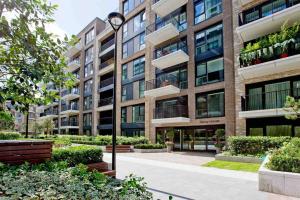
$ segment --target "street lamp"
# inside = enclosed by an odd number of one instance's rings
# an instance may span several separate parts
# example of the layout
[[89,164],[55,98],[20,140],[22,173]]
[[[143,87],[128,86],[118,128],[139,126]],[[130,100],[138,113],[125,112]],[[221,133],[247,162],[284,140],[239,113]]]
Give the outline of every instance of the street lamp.
[[108,20],[114,31],[115,48],[114,53],[114,81],[113,100],[113,118],[112,137],[112,170],[116,170],[116,92],[117,82],[116,84],[117,78],[117,34],[119,29],[121,28],[125,21],[125,17],[120,13],[116,12],[113,12],[108,15]]

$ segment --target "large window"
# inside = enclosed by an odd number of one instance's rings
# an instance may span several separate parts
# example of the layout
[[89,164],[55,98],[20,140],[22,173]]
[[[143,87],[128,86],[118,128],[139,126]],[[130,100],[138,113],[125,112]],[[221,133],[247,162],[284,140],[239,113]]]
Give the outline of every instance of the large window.
[[85,55],[85,62],[86,64],[92,61],[93,59],[93,47],[90,47],[90,48],[86,50]]
[[143,80],[139,81],[139,98],[143,98],[144,96],[145,86],[145,82],[146,81]]
[[140,4],[144,2],[144,0],[125,0],[123,3],[123,14],[126,15],[130,12],[135,8],[140,5]]
[[92,41],[95,37],[95,33],[94,28],[92,29],[87,33],[86,32],[85,39],[85,44],[87,44]]
[[133,76],[134,76],[144,73],[145,63],[145,57],[144,57],[137,59],[133,61]]
[[174,83],[178,83],[178,87],[181,89],[185,89],[188,88],[188,84],[187,79],[188,78],[187,71],[186,67],[181,67],[181,68],[163,73],[157,75],[156,82],[156,87],[159,87],[164,86],[164,85],[166,81]]
[[123,64],[125,65],[122,65],[122,80],[126,80],[128,77],[127,73],[128,74],[127,68],[127,64]]
[[84,83],[84,95],[92,94],[93,82],[93,80],[91,79],[87,81]]
[[211,93],[201,94],[197,95],[196,100],[196,117],[199,118],[219,117],[224,116],[224,100],[225,102],[224,95],[224,91],[220,91],[220,92]]
[[123,38],[126,38],[128,35],[128,23],[124,23],[123,28]]
[[143,80],[139,80],[134,82],[132,82],[122,86],[121,93],[121,97],[122,101],[127,101],[135,99],[143,98],[144,96],[144,92],[145,88],[144,79],[141,79]]
[[122,107],[121,110],[121,123],[127,123],[127,108],[126,107]]
[[180,32],[186,30],[187,28],[187,17],[186,6],[183,7],[179,10],[163,18],[161,18],[158,16],[156,16],[156,30],[160,29],[161,28],[170,23],[177,25],[177,28]]
[[144,122],[145,118],[145,106],[143,105],[136,105],[138,106],[133,106],[132,109],[132,123],[135,123]]
[[196,65],[196,86],[198,86],[211,83],[222,81],[224,80],[224,63],[223,58],[219,58],[209,61],[205,62],[201,62]]
[[84,70],[84,77],[86,77],[93,74],[93,63],[88,63],[90,64],[85,65]]
[[83,101],[84,105],[84,110],[88,110],[92,109],[92,96],[89,96],[84,98],[84,103]]
[[123,52],[122,50],[123,55],[123,59],[127,58],[127,57],[131,56],[137,52],[145,48],[145,34],[144,32],[136,36],[128,41],[124,43],[123,44],[123,48],[122,46]]
[[134,17],[133,32],[137,32],[140,31],[143,27],[144,29],[146,17],[145,11],[144,11],[138,15]]
[[89,114],[84,114],[83,117],[83,125],[86,126],[91,126],[92,124],[92,113],[87,113]]
[[202,54],[209,53],[214,55],[218,55],[219,54],[218,49],[223,47],[223,26],[224,25],[220,24],[200,32],[196,34],[195,38],[196,40],[196,56],[200,56]]
[[194,5],[195,19],[194,23],[197,24],[204,21],[205,20],[215,16],[221,13],[222,11],[222,0],[194,0]]
[[122,90],[121,93],[122,91],[121,100],[124,101],[129,100],[128,96],[127,95],[127,89],[128,85],[124,85],[126,86],[122,86]]

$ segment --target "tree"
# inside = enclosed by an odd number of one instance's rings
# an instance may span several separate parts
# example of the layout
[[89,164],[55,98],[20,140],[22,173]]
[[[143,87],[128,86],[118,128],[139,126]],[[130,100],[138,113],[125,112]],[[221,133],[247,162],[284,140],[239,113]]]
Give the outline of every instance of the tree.
[[300,114],[300,99],[296,100],[294,97],[288,96],[287,95],[285,104],[284,108],[286,112],[287,111],[289,113],[284,116],[288,119],[295,120],[299,118]]
[[43,125],[43,127],[45,131],[46,137],[51,133],[52,133],[52,132],[54,128],[54,123],[52,119],[45,119]]
[[8,111],[0,110],[0,130],[6,130],[10,129],[10,130],[14,128],[14,119],[13,115],[9,112]]
[[62,40],[51,33],[48,33],[45,28],[47,24],[54,22],[53,17],[53,12],[57,9],[57,5],[52,5],[45,0],[0,0],[0,103],[10,100],[16,109],[28,115],[30,105],[42,103],[46,104],[57,98],[57,94],[47,91],[45,87],[38,87],[38,83],[47,83],[52,82],[57,85],[65,85],[70,87],[73,83],[74,77],[69,73],[62,73],[67,66],[64,54],[68,45],[74,45],[77,41],[74,37],[70,40],[66,37]]

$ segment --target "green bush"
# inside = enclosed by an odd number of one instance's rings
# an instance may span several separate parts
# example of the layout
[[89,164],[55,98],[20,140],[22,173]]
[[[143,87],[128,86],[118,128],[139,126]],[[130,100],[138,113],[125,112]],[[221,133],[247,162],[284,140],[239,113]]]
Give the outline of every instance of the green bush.
[[16,132],[0,132],[0,140],[13,140],[20,139],[22,136],[20,133]]
[[165,148],[165,145],[161,144],[138,144],[133,146],[135,147],[133,148],[138,149],[161,149]]
[[81,199],[86,199],[95,200],[99,199],[108,200],[141,200],[139,199],[148,200],[152,199],[152,194],[148,192],[142,178],[131,176],[127,177],[124,181],[108,178],[102,174],[97,172],[89,172],[86,166],[80,165],[70,168],[64,163],[45,163],[45,164],[33,166],[29,165],[25,165],[18,167],[5,166],[0,164],[0,183],[1,199]]
[[75,146],[60,148],[54,148],[52,154],[52,160],[57,162],[58,161],[64,161],[69,162],[70,166],[74,166],[80,163],[84,164],[88,164],[93,163],[102,162],[102,161],[103,154],[101,148],[93,146],[86,146],[80,145],[82,146]]
[[270,159],[268,163],[267,162],[267,167],[271,169],[271,170],[280,171],[291,172],[300,173],[300,138],[293,138],[291,141],[281,148],[279,149],[274,150],[270,156]]
[[288,142],[292,139],[289,137],[277,137],[257,136],[253,136],[255,137],[249,136],[233,136],[228,138],[228,146],[229,150],[232,155],[244,155],[261,156],[266,154],[266,152],[272,149],[276,149],[281,147],[286,142]]

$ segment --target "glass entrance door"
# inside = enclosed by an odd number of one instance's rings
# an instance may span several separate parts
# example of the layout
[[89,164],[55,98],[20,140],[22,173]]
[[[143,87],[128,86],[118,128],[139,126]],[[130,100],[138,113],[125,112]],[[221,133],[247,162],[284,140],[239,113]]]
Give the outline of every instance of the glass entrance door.
[[194,150],[201,151],[205,151],[206,149],[206,130],[204,129],[195,129],[194,132]]

